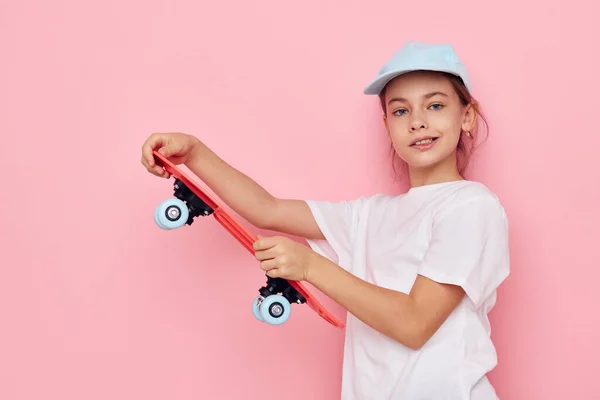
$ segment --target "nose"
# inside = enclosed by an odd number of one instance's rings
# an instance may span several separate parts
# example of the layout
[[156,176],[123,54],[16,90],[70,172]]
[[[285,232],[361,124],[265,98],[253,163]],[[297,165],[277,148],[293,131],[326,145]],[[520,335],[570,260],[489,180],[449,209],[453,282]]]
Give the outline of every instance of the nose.
[[412,117],[412,118],[410,122],[410,128],[412,132],[427,128],[427,124],[425,120],[420,114],[414,113],[413,112]]

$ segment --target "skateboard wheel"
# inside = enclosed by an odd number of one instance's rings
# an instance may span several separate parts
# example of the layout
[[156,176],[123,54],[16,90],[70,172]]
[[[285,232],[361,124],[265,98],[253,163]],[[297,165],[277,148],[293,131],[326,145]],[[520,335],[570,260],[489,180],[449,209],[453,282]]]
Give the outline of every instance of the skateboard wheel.
[[173,198],[163,201],[155,210],[155,223],[162,229],[168,230],[180,228],[187,222],[189,215],[189,211],[187,206],[183,201]]
[[159,209],[157,206],[155,209],[154,216],[154,220],[157,226],[158,226],[162,229],[168,229],[164,226],[163,226],[158,218],[158,213]]
[[263,300],[260,306],[260,314],[266,323],[273,325],[280,325],[284,323],[289,319],[291,311],[291,306],[288,300],[284,297],[280,295],[271,295]]
[[262,322],[266,322],[265,321],[262,316],[260,310],[260,303],[262,299],[262,296],[257,296],[254,300],[252,304],[252,310],[254,317],[258,320]]

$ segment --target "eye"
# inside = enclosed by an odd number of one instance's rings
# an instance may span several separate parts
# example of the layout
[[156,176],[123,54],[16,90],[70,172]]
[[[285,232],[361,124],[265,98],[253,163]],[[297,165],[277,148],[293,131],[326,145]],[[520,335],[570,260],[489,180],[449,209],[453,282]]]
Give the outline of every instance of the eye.
[[435,110],[441,110],[444,106],[441,104],[439,104],[435,103],[437,104],[433,104],[428,108]]
[[[396,110],[391,114],[396,115],[401,115],[407,112],[407,110],[405,109],[400,109]],[[400,113],[402,114],[399,114]]]

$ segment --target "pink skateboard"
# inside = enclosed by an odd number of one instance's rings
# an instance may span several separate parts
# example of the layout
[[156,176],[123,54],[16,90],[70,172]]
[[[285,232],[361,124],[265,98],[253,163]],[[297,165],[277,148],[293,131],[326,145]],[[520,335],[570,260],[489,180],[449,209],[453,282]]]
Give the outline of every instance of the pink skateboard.
[[[213,215],[216,220],[254,256],[253,243],[258,239],[249,232],[212,197],[181,170],[158,152],[153,151],[157,165],[161,166],[175,178],[174,187],[174,198],[163,201],[155,210],[154,218],[156,223],[160,228],[168,230],[180,228],[185,225],[191,225],[196,217]],[[291,303],[306,304],[321,317],[335,327],[343,328],[344,324],[337,319],[319,303],[315,297],[299,282],[280,278],[271,278],[267,276],[267,283],[258,290],[259,294],[254,301],[252,308],[254,316],[260,321],[275,325],[281,325],[289,319],[291,311]]]

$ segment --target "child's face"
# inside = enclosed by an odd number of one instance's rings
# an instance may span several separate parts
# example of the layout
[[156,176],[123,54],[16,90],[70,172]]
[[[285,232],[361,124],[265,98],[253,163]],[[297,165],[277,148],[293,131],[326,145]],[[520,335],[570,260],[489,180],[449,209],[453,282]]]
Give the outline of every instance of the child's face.
[[[456,149],[462,130],[467,131],[471,129],[474,118],[472,107],[464,107],[461,102],[451,83],[441,74],[419,71],[399,76],[387,85],[385,97],[386,107],[385,124],[394,147],[398,155],[413,169],[429,168],[456,156]],[[420,144],[413,143],[421,137],[431,138]]]

